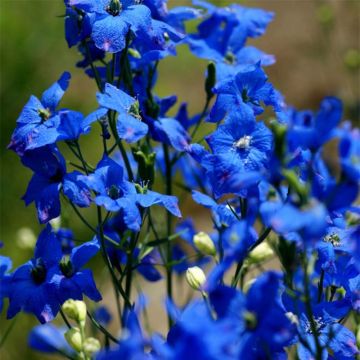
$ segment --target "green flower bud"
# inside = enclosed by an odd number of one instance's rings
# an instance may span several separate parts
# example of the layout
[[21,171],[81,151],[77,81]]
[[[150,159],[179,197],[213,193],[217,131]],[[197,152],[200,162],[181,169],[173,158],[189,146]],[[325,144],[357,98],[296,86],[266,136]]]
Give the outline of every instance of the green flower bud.
[[74,327],[65,332],[64,336],[69,345],[76,351],[79,352],[81,352],[83,347],[81,334],[80,329]]
[[61,227],[61,216],[59,216],[55,218],[51,220],[50,219],[50,223],[54,231],[57,232]]
[[128,51],[129,55],[130,55],[135,58],[138,59],[142,58],[141,57],[141,55],[136,49],[132,48],[129,48]]
[[216,254],[216,249],[214,244],[212,240],[209,235],[204,232],[200,232],[195,235],[194,234],[193,240],[195,247],[202,253],[206,255],[215,256]]
[[188,268],[186,272],[186,279],[189,285],[195,290],[200,290],[200,292],[203,285],[204,285],[206,281],[206,277],[202,269],[196,266],[190,268]]
[[212,90],[215,85],[216,81],[216,71],[215,64],[212,62],[210,62],[207,67],[207,77],[205,83],[205,89],[207,96],[208,99],[211,99],[214,95],[213,91]]
[[62,309],[63,311],[69,318],[74,320],[79,323],[84,322],[85,322],[86,318],[86,306],[85,302],[77,300],[69,299],[62,305]]
[[86,355],[90,357],[92,357],[92,355],[100,350],[101,348],[100,342],[96,338],[90,337],[86,339],[85,340],[83,344],[83,350]]

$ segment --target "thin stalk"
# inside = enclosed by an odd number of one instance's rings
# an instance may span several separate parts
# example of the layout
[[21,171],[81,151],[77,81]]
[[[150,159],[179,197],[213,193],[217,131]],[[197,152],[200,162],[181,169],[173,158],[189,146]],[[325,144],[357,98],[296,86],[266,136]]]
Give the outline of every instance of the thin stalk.
[[87,313],[87,315],[88,317],[96,328],[104,334],[106,338],[111,340],[112,341],[116,343],[119,343],[119,340],[114,337],[111,333],[98,322],[96,320],[91,314],[88,310]]

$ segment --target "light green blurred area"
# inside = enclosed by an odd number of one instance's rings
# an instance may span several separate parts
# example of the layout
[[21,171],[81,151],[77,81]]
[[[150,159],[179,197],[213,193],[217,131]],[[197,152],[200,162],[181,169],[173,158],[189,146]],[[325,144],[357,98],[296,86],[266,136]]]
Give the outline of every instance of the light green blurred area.
[[[72,73],[71,85],[60,106],[88,113],[96,108],[95,83],[74,66],[79,59],[76,48],[69,49],[64,39],[63,19],[64,7],[61,0],[0,0],[0,54],[1,58],[0,119],[1,125],[0,140],[1,171],[0,184],[0,239],[5,244],[0,254],[12,256],[15,268],[32,256],[31,251],[20,249],[17,243],[17,231],[23,227],[28,227],[38,233],[40,229],[33,204],[26,208],[21,199],[32,173],[22,166],[17,155],[6,149],[18,115],[31,94],[38,96],[66,70]],[[300,107],[316,108],[321,98],[327,95],[339,95],[345,102],[347,115],[352,117],[354,123],[358,122],[359,72],[352,64],[354,51],[358,51],[360,31],[359,5],[358,1],[290,1],[255,0],[242,3],[275,11],[276,17],[265,36],[252,42],[266,52],[277,55],[277,64],[267,70],[271,80],[286,96],[288,102]],[[195,58],[185,47],[180,47],[178,58],[169,58],[161,63],[157,93],[162,96],[178,94],[179,102],[188,101],[192,112],[201,111],[204,102],[203,81],[206,62]],[[29,350],[26,345],[29,328],[37,322],[29,315],[20,315],[5,345],[0,351],[1,359],[43,359],[44,357]],[[100,157],[98,129],[80,140],[90,161],[96,163]],[[65,208],[65,224],[73,228],[78,238],[86,241],[91,235],[75,218],[73,213]],[[191,4],[187,0],[169,0],[170,6]],[[11,322],[4,321],[4,313],[1,318],[1,332],[5,331]],[[238,1],[212,1],[223,6]],[[84,213],[92,219],[92,209]],[[344,64],[345,58],[348,63],[348,70]]]

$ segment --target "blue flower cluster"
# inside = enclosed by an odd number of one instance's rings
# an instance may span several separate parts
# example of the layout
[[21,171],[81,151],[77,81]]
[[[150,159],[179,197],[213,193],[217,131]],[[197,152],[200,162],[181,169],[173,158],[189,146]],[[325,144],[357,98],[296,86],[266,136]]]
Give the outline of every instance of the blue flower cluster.
[[[194,7],[174,7],[168,11],[166,0],[65,0],[65,36],[69,47],[77,46],[82,59],[77,65],[96,81],[98,107],[85,116],[77,111],[59,108],[60,101],[69,86],[70,74],[66,72],[38,98],[32,95],[17,120],[9,147],[33,173],[24,197],[25,205],[35,203],[39,222],[45,225],[36,243],[33,259],[13,270],[9,257],[0,256],[0,310],[6,298],[8,319],[22,311],[34,314],[43,325],[35,326],[29,337],[29,345],[38,351],[61,354],[71,359],[204,359],[209,360],[232,359],[353,359],[359,355],[360,331],[360,210],[355,204],[359,194],[360,166],[360,132],[347,121],[342,122],[344,106],[336,97],[325,97],[317,111],[294,109],[268,79],[263,67],[274,64],[276,58],[248,44],[248,40],[263,35],[274,16],[272,12],[235,5],[220,7],[198,0],[193,0]],[[201,113],[189,116],[186,104],[177,105],[177,96],[159,97],[154,92],[160,60],[176,54],[176,46],[185,44],[196,57],[209,61],[205,79],[205,104]],[[151,333],[140,321],[146,314],[146,300],[141,292],[137,300],[134,295],[134,280],[139,273],[149,283],[164,279],[166,290],[164,305],[169,327],[167,334]],[[69,304],[69,300],[83,300],[84,295],[95,303],[102,300],[91,270],[84,267],[98,252],[108,273],[106,284],[113,287],[121,331],[115,335],[107,330],[113,316],[103,305],[93,305],[85,314],[78,302]],[[76,246],[72,230],[52,227],[52,220],[61,216],[61,206],[71,208],[92,234],[93,239]],[[180,193],[187,196],[208,214],[214,228],[209,235],[191,218],[175,223],[182,216],[179,207]],[[81,136],[91,132],[102,139],[97,165],[90,164],[80,142]],[[180,304],[174,284],[174,277],[185,280],[200,295]],[[86,315],[105,344],[84,336]],[[329,163],[324,155],[327,144],[335,144],[337,164]],[[96,210],[97,223],[87,220],[81,208]],[[198,23],[195,33],[186,33],[188,20]],[[69,329],[48,323],[59,317]],[[61,150],[67,146],[73,159],[65,160]],[[200,128],[204,121],[212,130],[207,134]],[[67,316],[80,324],[81,331],[72,325]]]

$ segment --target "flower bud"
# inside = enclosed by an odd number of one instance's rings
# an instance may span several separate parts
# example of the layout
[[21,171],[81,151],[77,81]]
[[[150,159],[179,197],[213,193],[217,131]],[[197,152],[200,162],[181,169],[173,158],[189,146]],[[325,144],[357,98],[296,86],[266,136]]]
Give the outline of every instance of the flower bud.
[[274,255],[274,253],[272,249],[267,242],[263,242],[250,252],[248,259],[247,259],[249,263],[259,263],[269,258]]
[[205,284],[206,280],[206,277],[202,269],[196,266],[190,268],[188,268],[186,272],[186,279],[188,283],[193,289],[197,290],[201,290],[201,287]]
[[54,231],[57,232],[61,227],[61,216],[59,216],[55,218],[50,220],[50,223]]
[[83,351],[82,350],[82,338],[80,330],[77,328],[74,327],[65,332],[64,336],[69,345],[76,351],[79,352]]
[[18,230],[16,236],[17,240],[16,242],[19,247],[23,249],[31,249],[31,250],[35,247],[36,241],[36,237],[32,229],[31,229],[27,227],[23,227]]
[[83,350],[86,355],[87,356],[92,357],[92,355],[100,350],[101,346],[99,340],[95,339],[97,338],[90,337],[86,339],[85,340],[83,344]]
[[216,254],[216,249],[214,244],[212,240],[209,235],[204,232],[200,232],[193,236],[193,241],[195,245],[195,246],[199,251],[205,255],[215,256]]
[[86,306],[85,302],[71,299],[69,299],[62,305],[62,309],[64,312],[69,318],[74,320],[79,323],[81,322],[85,322],[86,316]]

